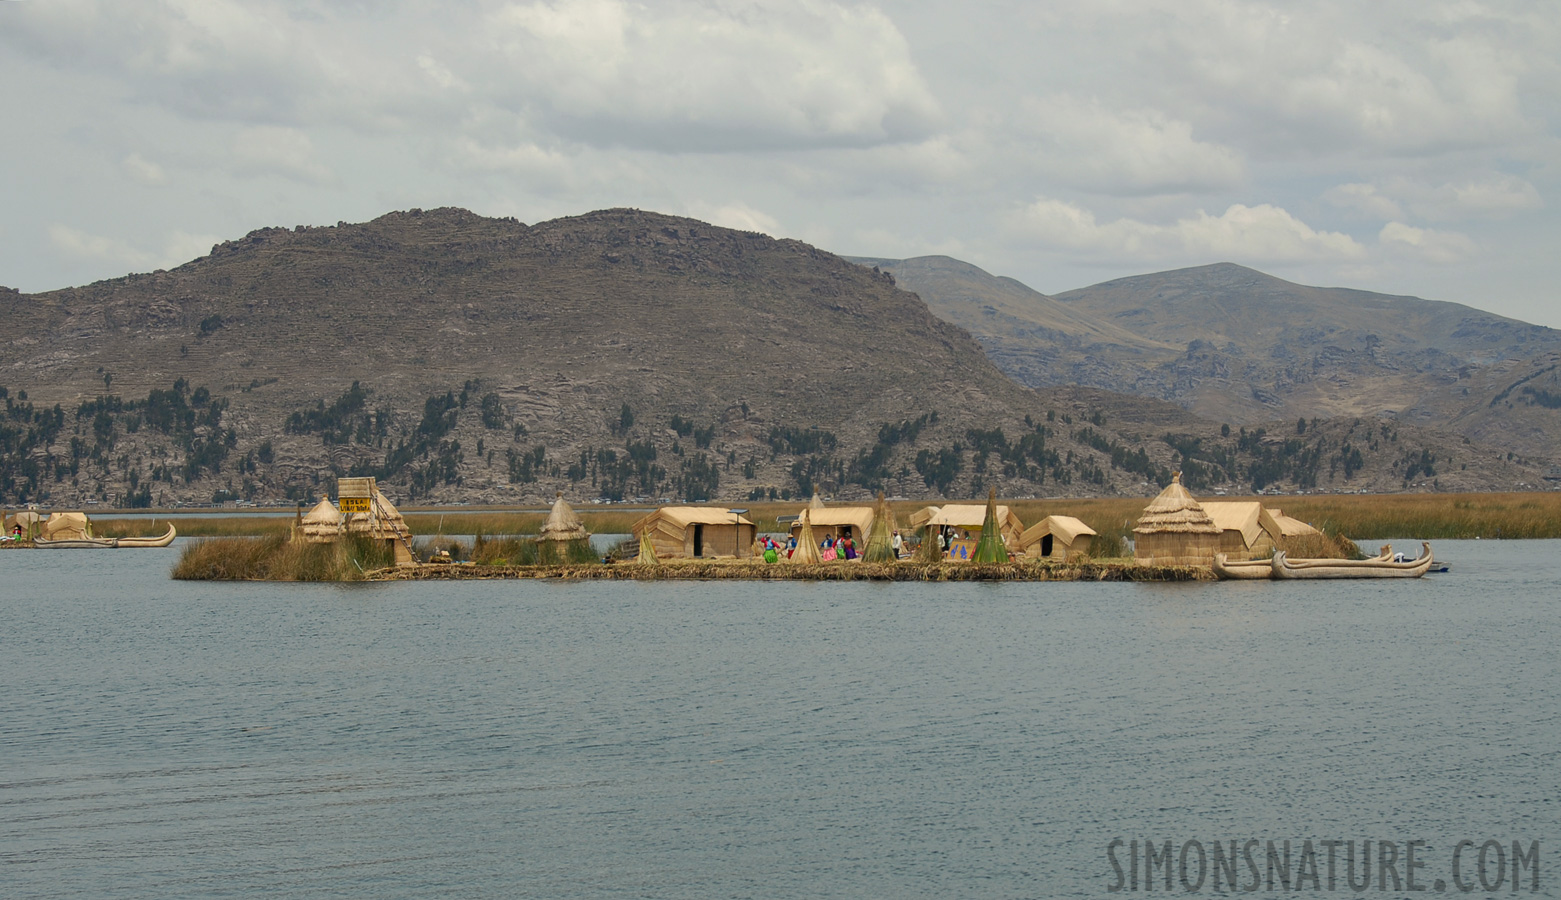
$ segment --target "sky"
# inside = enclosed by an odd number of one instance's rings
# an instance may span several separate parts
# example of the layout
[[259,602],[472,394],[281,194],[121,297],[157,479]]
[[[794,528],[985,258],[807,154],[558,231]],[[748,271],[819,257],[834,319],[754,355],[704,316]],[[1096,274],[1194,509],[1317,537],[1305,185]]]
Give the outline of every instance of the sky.
[[1553,2],[1146,0],[948,4],[931,0],[628,3],[617,0],[299,2],[295,0],[0,0],[0,284],[32,293],[181,264],[256,228],[365,221],[392,210],[454,206],[531,223],[611,207],[641,208],[801,240],[842,255],[900,258],[945,253],[1051,294],[1119,277],[1216,262],[1237,262],[1292,281],[1453,301],[1560,328],[1561,18]]

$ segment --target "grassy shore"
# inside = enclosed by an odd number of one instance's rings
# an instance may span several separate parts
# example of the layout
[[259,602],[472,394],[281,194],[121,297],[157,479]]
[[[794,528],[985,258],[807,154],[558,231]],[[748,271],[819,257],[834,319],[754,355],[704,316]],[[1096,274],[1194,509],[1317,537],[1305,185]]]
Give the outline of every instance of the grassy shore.
[[368,573],[393,565],[389,551],[383,543],[356,536],[332,544],[311,544],[290,541],[284,534],[259,537],[224,537],[200,539],[185,545],[171,575],[179,580],[267,581],[341,582],[364,580]]

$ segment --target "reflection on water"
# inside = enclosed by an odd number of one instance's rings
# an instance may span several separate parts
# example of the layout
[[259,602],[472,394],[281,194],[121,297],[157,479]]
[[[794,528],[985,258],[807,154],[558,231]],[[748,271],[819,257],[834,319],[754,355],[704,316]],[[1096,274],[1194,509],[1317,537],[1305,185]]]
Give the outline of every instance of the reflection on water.
[[6,625],[0,657],[0,869],[6,896],[163,897],[252,896],[1019,897],[1104,895],[1112,873],[1103,848],[1111,838],[1426,839],[1434,849],[1467,838],[1555,840],[1561,679],[1556,660],[1561,542],[1438,542],[1455,573],[1416,581],[1190,585],[1035,584],[425,583],[343,586],[174,583],[165,577],[178,550],[0,552]]

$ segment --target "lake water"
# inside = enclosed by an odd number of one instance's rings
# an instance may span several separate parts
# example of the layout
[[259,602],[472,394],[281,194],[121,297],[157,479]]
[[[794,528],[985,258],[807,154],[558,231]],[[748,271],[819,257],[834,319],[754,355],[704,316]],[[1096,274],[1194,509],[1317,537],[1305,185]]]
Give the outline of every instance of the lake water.
[[1117,880],[1106,847],[1114,839],[1176,842],[1320,840],[1424,841],[1420,884],[1447,878],[1458,840],[1540,841],[1540,896],[1557,896],[1561,763],[1561,542],[1438,542],[1454,573],[1415,581],[1197,584],[421,583],[345,586],[178,583],[166,577],[178,550],[0,552],[0,894],[9,897],[1105,897]]

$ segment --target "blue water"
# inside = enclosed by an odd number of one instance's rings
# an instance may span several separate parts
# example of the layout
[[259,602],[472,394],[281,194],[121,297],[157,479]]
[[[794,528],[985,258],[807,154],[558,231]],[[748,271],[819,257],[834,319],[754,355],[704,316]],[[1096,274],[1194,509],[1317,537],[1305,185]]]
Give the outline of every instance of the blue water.
[[1105,850],[1110,840],[1427,840],[1423,884],[1444,877],[1457,840],[1541,841],[1541,896],[1557,896],[1561,809],[1561,676],[1557,660],[1561,542],[1439,542],[1455,572],[1411,582],[1165,584],[417,583],[353,586],[176,583],[165,576],[178,550],[0,552],[0,895],[7,897],[1105,897],[1115,878]]

